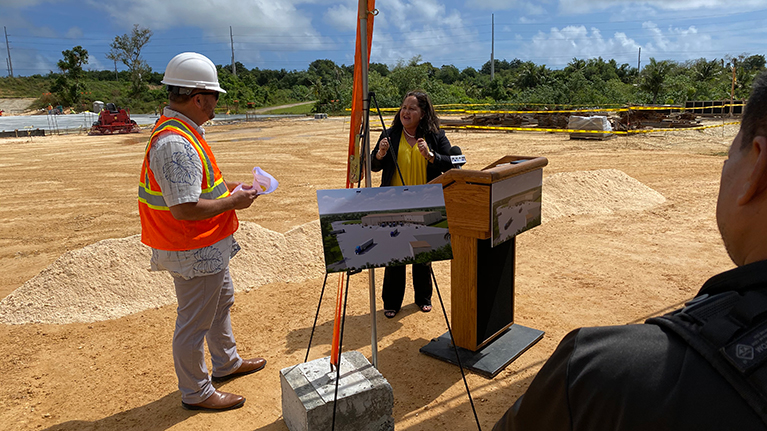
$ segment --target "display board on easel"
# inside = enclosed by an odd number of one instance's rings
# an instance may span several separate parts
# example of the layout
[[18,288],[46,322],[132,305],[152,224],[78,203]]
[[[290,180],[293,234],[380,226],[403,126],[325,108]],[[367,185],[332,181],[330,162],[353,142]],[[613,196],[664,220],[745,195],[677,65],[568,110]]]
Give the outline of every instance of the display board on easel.
[[325,259],[327,272],[355,271],[369,268],[402,265],[452,259],[452,250],[442,187],[438,184],[397,187],[349,189],[317,190],[317,196]]

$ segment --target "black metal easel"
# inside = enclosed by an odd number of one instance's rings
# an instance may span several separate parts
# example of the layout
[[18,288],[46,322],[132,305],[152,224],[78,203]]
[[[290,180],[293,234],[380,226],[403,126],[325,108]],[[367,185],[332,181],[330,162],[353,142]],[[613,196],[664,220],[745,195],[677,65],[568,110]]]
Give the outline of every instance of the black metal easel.
[[[340,336],[338,350],[338,365],[336,368],[336,376],[332,425],[331,429],[335,430],[335,422],[338,391],[340,377],[341,359],[345,319],[350,276],[361,272],[361,270],[346,271],[346,281],[341,322]],[[453,346],[462,377],[474,416],[479,431],[481,431],[481,427],[476,410],[466,378],[464,369],[456,346],[453,343]],[[328,273],[326,272],[320,297],[316,313],[304,362],[307,362],[312,342],[327,281]],[[452,331],[446,311],[433,269],[430,264],[429,269],[441,306],[451,340],[452,340]],[[368,94],[375,102],[377,112],[382,124],[385,137],[389,138],[385,123],[375,97],[375,93],[371,92]],[[404,185],[404,181],[397,160],[396,152],[390,145],[390,150],[401,181]],[[365,121],[369,121],[369,111],[366,111],[367,115]],[[365,159],[361,156],[360,163]],[[370,155],[365,153],[364,158]]]

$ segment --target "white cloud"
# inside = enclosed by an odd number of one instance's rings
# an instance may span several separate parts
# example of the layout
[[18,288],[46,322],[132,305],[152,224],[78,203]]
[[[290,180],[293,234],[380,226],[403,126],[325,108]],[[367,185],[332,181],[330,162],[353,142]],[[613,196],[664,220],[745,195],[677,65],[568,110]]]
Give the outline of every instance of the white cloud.
[[22,28],[29,32],[30,35],[37,37],[57,37],[59,36],[54,30],[49,27],[34,23],[25,18],[20,10],[13,9],[9,10],[0,10],[4,14],[2,15],[3,21],[3,26],[5,23],[12,24],[8,26],[9,38],[13,39],[15,32],[18,33],[14,28],[22,29]]
[[66,39],[67,38],[74,38],[72,39],[84,37],[83,36],[83,32],[81,28],[77,27],[70,27],[65,34]]
[[[525,16],[521,16],[518,18],[518,22],[521,24],[535,24],[539,22],[538,20],[529,18]],[[505,30],[509,28],[507,27],[503,29]]]
[[695,26],[691,26],[685,29],[681,28],[669,27],[665,32],[652,22],[645,22],[642,26],[648,33],[650,40],[646,45],[646,51],[648,56],[665,58],[677,54],[683,58],[691,59],[700,57],[699,53],[714,50],[716,44],[709,35],[699,34]]
[[702,9],[716,9],[730,13],[735,12],[742,12],[748,10],[765,8],[765,2],[762,0],[741,0],[737,2],[736,10],[731,9],[734,5],[731,0],[625,0],[621,1],[609,0],[559,0],[559,10],[564,14],[588,14],[596,12],[598,10],[604,10],[617,7],[621,7],[630,12],[630,11],[648,6],[659,9],[669,11],[694,11]]
[[291,51],[328,49],[330,45],[327,38],[322,38],[319,31],[314,27],[311,14],[307,10],[297,8],[301,5],[315,3],[311,0],[248,0],[242,1],[220,0],[188,0],[184,2],[159,2],[155,0],[136,0],[122,4],[121,8],[115,8],[113,4],[92,0],[85,0],[93,7],[103,11],[112,17],[115,22],[123,25],[123,31],[128,32],[137,23],[154,31],[182,28],[197,27],[214,42],[229,44],[229,27],[231,26],[240,39],[249,41],[251,46],[239,50],[238,57],[243,63],[259,57],[259,46],[264,46],[277,52],[269,57],[280,57]]
[[6,7],[17,8],[25,8],[38,5],[44,3],[55,3],[57,0],[2,0],[0,2],[0,6]]
[[617,32],[611,38],[605,39],[598,28],[588,29],[584,26],[568,26],[561,29],[552,28],[549,33],[540,32],[532,38],[532,42],[521,58],[534,58],[536,63],[543,63],[551,67],[557,67],[565,65],[573,58],[592,58],[601,57],[605,59],[615,59],[619,62],[626,61],[629,55],[636,53],[640,45],[631,38],[627,37],[625,33]]
[[466,2],[467,8],[474,9],[474,8],[479,9],[499,11],[504,10],[513,10],[528,14],[535,15],[545,14],[547,11],[544,5],[552,4],[552,0],[540,0],[536,2],[521,0],[470,0]]
[[349,4],[338,4],[327,9],[323,16],[324,22],[339,31],[356,31],[357,15],[357,7]]
[[107,70],[111,70],[112,66],[111,64],[106,64],[101,61],[98,57],[90,56],[89,54],[89,60],[88,64],[83,67],[87,70],[98,71]]
[[454,9],[448,9],[443,2],[432,0],[392,0],[377,3],[380,13],[376,18],[371,61],[393,65],[401,61],[407,61],[416,56],[421,55],[423,59],[437,66],[444,64],[453,64],[456,58],[476,55],[477,50],[487,51],[489,57],[489,46],[485,47],[478,43],[479,38],[475,27],[467,26],[459,12]]
[[632,38],[623,32],[614,32],[611,37],[604,37],[600,30],[593,27],[588,29],[584,26],[569,26],[562,28],[552,28],[548,33],[540,32],[532,37],[531,44],[523,52],[521,58],[528,58],[539,64],[544,64],[556,68],[564,66],[573,58],[593,58],[614,59],[619,63],[634,64],[640,46],[643,58],[653,57],[662,59],[671,58],[692,59],[701,57],[701,53],[715,51],[718,44],[710,35],[700,34],[695,26],[684,28],[670,27],[663,29],[651,22],[645,22],[642,26],[645,34],[635,34]]

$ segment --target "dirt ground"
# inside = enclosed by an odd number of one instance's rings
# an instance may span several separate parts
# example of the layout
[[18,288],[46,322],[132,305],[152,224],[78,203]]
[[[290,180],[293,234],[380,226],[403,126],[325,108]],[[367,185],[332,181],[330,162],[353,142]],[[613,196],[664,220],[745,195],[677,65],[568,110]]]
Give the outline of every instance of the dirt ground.
[[[567,134],[447,132],[452,143],[461,147],[468,161],[463,169],[480,169],[505,155],[548,157],[543,180],[554,174],[609,169],[621,171],[664,196],[667,201],[643,211],[604,211],[552,218],[517,238],[515,322],[545,331],[545,337],[492,380],[473,374],[466,374],[482,429],[488,429],[528,386],[531,380],[565,334],[579,326],[632,324],[675,308],[693,296],[708,277],[732,267],[717,232],[714,212],[721,166],[737,126],[705,130],[656,133],[602,141],[570,140]],[[117,319],[83,323],[0,325],[0,367],[5,374],[0,390],[0,421],[5,429],[120,430],[287,430],[281,415],[279,369],[303,362],[324,277],[314,276],[303,282],[274,282],[238,292],[231,317],[240,352],[244,357],[263,356],[268,360],[267,370],[220,385],[220,389],[247,397],[244,408],[222,413],[201,413],[182,410],[171,355],[175,306],[154,307]],[[0,299],[5,297],[67,253],[106,239],[130,237],[140,232],[136,196],[139,169],[148,132],[121,136],[70,135],[0,140],[0,181],[4,195],[0,217]],[[341,118],[260,121],[208,128],[208,138],[227,180],[251,182],[251,168],[258,165],[281,181],[275,193],[259,197],[250,209],[239,212],[239,218],[280,233],[318,219],[315,190],[344,187],[348,121]],[[376,271],[379,370],[394,388],[394,418],[397,430],[477,429],[458,368],[419,353],[420,348],[447,330],[435,291],[433,313],[418,313],[409,288],[403,310],[392,320],[383,317],[380,293],[382,274]],[[364,273],[352,277],[343,347],[371,357],[368,276]],[[330,275],[309,360],[329,355],[336,275]],[[434,263],[440,291],[450,313],[450,262]],[[233,272],[235,283],[248,283]]]
[[4,111],[3,115],[20,115],[25,112],[29,112],[31,110],[29,108],[36,99],[32,98],[0,98],[0,110]]

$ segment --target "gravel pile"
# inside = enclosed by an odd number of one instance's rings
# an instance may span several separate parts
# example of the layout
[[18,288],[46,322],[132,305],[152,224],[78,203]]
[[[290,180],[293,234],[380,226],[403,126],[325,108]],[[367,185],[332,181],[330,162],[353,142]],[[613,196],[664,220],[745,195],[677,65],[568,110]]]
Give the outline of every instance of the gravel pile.
[[[165,272],[152,272],[148,270],[151,250],[140,242],[140,235],[125,238],[103,240],[80,249],[65,253],[52,264],[0,301],[0,323],[9,324],[45,323],[60,324],[109,320],[145,310],[175,303],[175,294],[171,277]],[[242,222],[235,236],[242,249],[231,262],[230,269],[236,290],[254,289],[273,282],[297,282],[322,276],[325,270],[319,222],[313,221],[281,234],[249,222]]]
[[612,213],[622,211],[642,211],[664,203],[666,200],[664,196],[621,171],[613,169],[582,171],[553,174],[545,178],[543,186],[542,201],[542,217],[543,221],[551,220],[559,217],[592,214],[596,215]]

